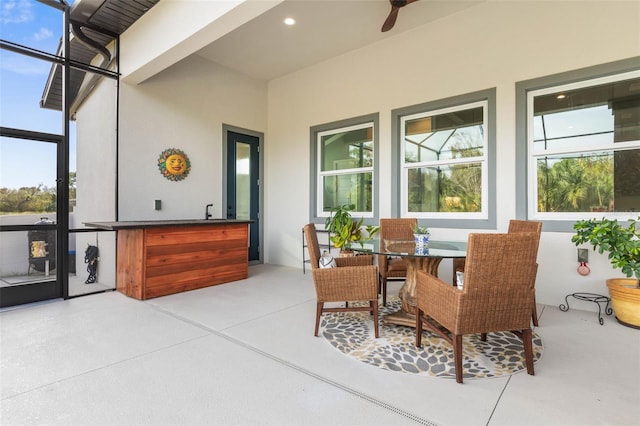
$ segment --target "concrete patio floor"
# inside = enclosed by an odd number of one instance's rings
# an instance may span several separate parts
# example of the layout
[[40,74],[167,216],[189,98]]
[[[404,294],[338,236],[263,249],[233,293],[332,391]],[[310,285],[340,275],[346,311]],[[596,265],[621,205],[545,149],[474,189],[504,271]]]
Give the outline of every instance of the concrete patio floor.
[[[4,425],[51,424],[82,425],[450,425],[640,425],[640,331],[621,326],[613,317],[605,317],[604,326],[598,325],[597,313],[574,309],[562,313],[557,306],[539,305],[540,325],[536,330],[545,344],[542,358],[535,366],[535,377],[524,372],[501,378],[467,380],[460,386],[454,380],[388,371],[359,362],[337,351],[321,337],[314,337],[315,297],[311,274],[300,269],[269,265],[250,266],[249,279],[140,302],[115,292],[5,309],[0,313],[1,393],[0,423]],[[392,283],[389,291],[397,293],[400,284]]]

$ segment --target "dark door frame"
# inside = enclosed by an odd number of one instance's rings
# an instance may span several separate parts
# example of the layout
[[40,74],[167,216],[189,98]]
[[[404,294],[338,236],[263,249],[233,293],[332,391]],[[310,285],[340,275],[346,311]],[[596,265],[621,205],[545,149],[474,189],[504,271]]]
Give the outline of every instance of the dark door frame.
[[264,216],[263,212],[264,200],[264,158],[263,154],[264,134],[259,132],[226,124],[223,124],[222,128],[223,132],[222,155],[223,160],[222,181],[222,204],[223,208],[222,213],[226,216],[226,208],[228,199],[227,195],[228,179],[228,166],[227,162],[228,150],[228,135],[230,131],[236,133],[254,137],[258,139],[259,159],[259,177],[258,198],[259,202],[258,209],[259,214],[258,231],[258,239],[260,248],[258,256],[258,260],[250,261],[249,264],[259,264],[264,263]]
[[[64,146],[67,140],[64,136],[60,135],[26,130],[0,127],[0,136],[10,138],[28,140],[38,142],[56,144],[56,160],[57,165],[56,187],[56,201],[57,205],[55,223],[43,225],[24,225],[0,226],[0,232],[27,231],[50,231],[55,233],[57,246],[48,248],[56,253],[56,261],[52,268],[56,271],[54,280],[45,277],[41,282],[33,282],[25,285],[0,288],[0,307],[4,307],[58,298],[68,298],[68,266],[67,262],[68,238],[68,171],[66,179],[63,174],[65,169],[60,167],[60,163],[66,161],[60,157],[64,154]],[[66,191],[63,191],[64,185],[67,185]]]

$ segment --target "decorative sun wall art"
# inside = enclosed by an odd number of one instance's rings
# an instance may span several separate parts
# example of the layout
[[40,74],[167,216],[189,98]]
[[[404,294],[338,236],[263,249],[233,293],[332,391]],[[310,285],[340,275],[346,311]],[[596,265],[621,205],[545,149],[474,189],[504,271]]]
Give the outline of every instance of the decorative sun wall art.
[[182,150],[174,148],[170,148],[163,151],[158,158],[158,167],[162,175],[169,180],[174,181],[179,181],[185,179],[189,173],[191,168],[191,164],[189,158]]

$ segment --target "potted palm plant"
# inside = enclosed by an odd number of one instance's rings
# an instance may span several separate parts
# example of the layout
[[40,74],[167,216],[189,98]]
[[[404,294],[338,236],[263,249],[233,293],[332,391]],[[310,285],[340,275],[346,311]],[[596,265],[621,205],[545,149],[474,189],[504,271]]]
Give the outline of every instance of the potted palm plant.
[[640,231],[637,227],[639,219],[630,219],[628,226],[621,225],[617,219],[591,219],[578,221],[573,225],[576,232],[571,241],[577,245],[588,243],[601,254],[607,251],[609,260],[614,268],[619,268],[627,278],[611,278],[606,281],[616,318],[621,324],[640,329]]
[[341,249],[341,255],[348,255],[352,254],[351,247],[353,243],[358,243],[362,246],[364,242],[372,239],[375,234],[379,231],[379,227],[370,225],[364,226],[364,233],[363,226],[364,219],[354,220],[351,215],[352,207],[345,205],[332,208],[330,216],[325,220],[325,227],[330,233],[330,240],[336,248]]

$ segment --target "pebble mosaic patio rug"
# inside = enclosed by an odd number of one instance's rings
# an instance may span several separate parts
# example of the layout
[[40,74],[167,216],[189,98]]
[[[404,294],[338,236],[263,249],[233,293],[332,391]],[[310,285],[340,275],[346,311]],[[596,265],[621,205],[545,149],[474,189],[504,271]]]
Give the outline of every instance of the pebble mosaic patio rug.
[[[322,316],[320,334],[336,349],[362,362],[388,370],[455,379],[453,348],[443,339],[427,331],[423,331],[422,348],[415,348],[415,330],[410,327],[383,324],[382,316],[400,310],[400,300],[396,296],[388,299],[386,307],[380,307],[379,313],[380,321],[379,338],[375,340],[370,312],[345,312],[327,313]],[[464,379],[489,378],[510,375],[526,369],[522,341],[511,332],[489,333],[486,342],[482,342],[479,335],[464,335],[463,340],[463,355]],[[542,338],[534,332],[533,339],[534,363],[541,358],[543,350]]]

